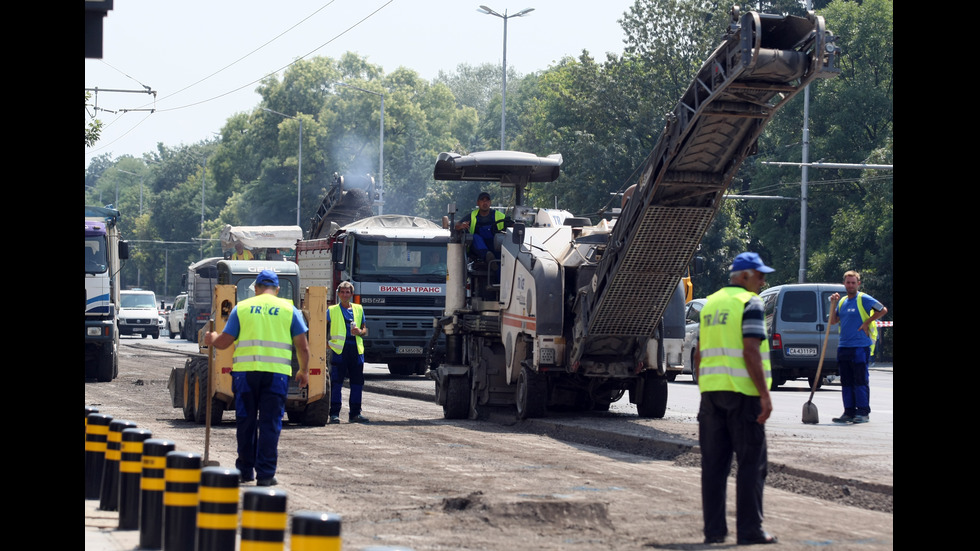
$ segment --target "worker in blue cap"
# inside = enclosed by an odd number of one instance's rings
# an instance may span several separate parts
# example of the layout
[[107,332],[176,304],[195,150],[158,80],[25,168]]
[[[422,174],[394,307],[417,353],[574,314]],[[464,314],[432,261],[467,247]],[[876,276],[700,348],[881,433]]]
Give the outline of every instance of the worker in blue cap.
[[240,482],[256,481],[257,486],[276,486],[277,450],[291,371],[292,346],[295,346],[299,369],[295,377],[301,388],[307,386],[309,378],[308,368],[310,353],[307,335],[308,328],[299,309],[294,307],[291,301],[278,297],[279,283],[277,274],[271,270],[262,270],[254,280],[255,296],[241,301],[232,310],[221,334],[213,331],[205,333],[205,345],[225,349],[234,343],[232,378],[236,409],[237,441],[237,453],[236,467],[240,472]]
[[694,362],[701,399],[698,415],[702,473],[702,502],[705,544],[723,543],[728,535],[726,516],[726,495],[733,455],[737,458],[738,470],[736,477],[736,540],[739,545],[776,543],[778,539],[763,530],[763,492],[767,469],[767,451],[765,424],[773,409],[770,395],[771,371],[763,302],[758,294],[765,284],[766,275],[775,271],[765,264],[757,253],[745,252],[736,256],[730,267],[730,284],[709,296],[700,313],[699,340]]

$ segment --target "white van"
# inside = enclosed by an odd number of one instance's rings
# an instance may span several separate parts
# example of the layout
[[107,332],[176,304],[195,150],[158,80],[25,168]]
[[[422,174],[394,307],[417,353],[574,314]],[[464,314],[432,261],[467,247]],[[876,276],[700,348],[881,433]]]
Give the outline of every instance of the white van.
[[160,333],[158,305],[153,292],[144,290],[122,290],[120,294],[120,307],[117,315],[120,335],[141,335],[143,339],[150,335],[155,339],[159,339]]
[[[772,374],[772,390],[789,380],[806,377],[812,389],[815,378],[831,309],[829,298],[835,292],[845,296],[846,291],[843,284],[811,283],[781,285],[766,289],[759,294],[765,305],[766,323],[769,339]],[[831,326],[821,372],[821,381],[827,376],[839,374],[836,356],[839,338],[838,328]]]
[[168,329],[170,338],[174,339],[179,336],[186,339],[185,332],[187,308],[187,293],[181,293],[175,299],[172,307],[168,314]]

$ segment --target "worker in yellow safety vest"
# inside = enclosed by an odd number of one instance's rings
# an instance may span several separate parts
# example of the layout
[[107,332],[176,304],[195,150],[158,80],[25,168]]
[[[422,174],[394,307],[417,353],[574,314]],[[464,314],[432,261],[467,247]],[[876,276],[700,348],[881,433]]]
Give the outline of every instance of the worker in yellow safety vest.
[[831,309],[829,320],[830,325],[839,324],[839,339],[837,353],[837,362],[841,385],[841,391],[844,414],[831,420],[836,423],[867,423],[870,419],[870,406],[869,365],[877,337],[876,321],[887,314],[888,310],[882,303],[866,293],[858,292],[861,284],[860,274],[852,269],[844,273],[843,282],[847,296],[841,297],[839,293],[835,293],[830,296],[831,305],[837,305]]
[[698,416],[702,471],[702,501],[705,543],[723,543],[728,533],[726,518],[726,493],[733,452],[737,458],[738,470],[736,480],[736,527],[738,545],[774,543],[778,540],[763,530],[763,490],[768,466],[765,424],[773,409],[770,395],[771,371],[763,303],[758,294],[765,282],[766,274],[775,270],[765,265],[757,253],[748,252],[737,255],[730,268],[730,284],[708,297],[700,313],[699,340],[694,362],[701,399]]
[[364,379],[364,344],[363,337],[367,335],[368,330],[364,322],[364,313],[362,305],[352,302],[354,287],[349,281],[342,281],[337,288],[338,303],[327,308],[327,323],[330,330],[328,343],[332,351],[330,364],[331,374],[331,398],[329,423],[336,424],[340,422],[339,417],[342,406],[342,388],[345,379],[349,379],[349,423],[368,423],[369,419],[361,414]]
[[254,255],[250,250],[244,249],[243,243],[239,242],[235,242],[235,253],[232,253],[231,260],[254,260]]
[[237,451],[236,467],[239,471],[240,483],[255,480],[258,486],[276,485],[277,449],[291,373],[292,348],[295,346],[299,369],[296,375],[300,388],[308,386],[310,349],[306,334],[308,329],[301,312],[288,300],[278,297],[279,279],[273,270],[261,270],[254,282],[256,296],[243,300],[233,307],[222,333],[211,331],[205,334],[204,344],[223,350],[234,343],[232,382],[235,400]]
[[494,251],[494,234],[503,232],[505,227],[505,214],[491,207],[491,195],[485,191],[478,194],[477,208],[471,211],[470,215],[455,225],[457,230],[466,230],[474,237],[469,251],[476,260],[488,263],[495,259]]

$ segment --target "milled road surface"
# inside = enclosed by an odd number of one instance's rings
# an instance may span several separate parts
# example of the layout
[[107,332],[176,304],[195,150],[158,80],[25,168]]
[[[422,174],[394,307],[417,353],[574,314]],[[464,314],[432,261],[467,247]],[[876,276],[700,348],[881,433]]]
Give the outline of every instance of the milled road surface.
[[[369,425],[346,424],[346,402],[341,424],[315,428],[287,425],[281,436],[277,489],[287,492],[289,513],[306,510],[341,514],[343,549],[359,550],[369,546],[404,546],[415,550],[608,549],[706,549],[701,531],[700,473],[688,423],[670,419],[641,420],[612,412],[602,416],[558,415],[540,420],[516,422],[507,413],[495,412],[485,420],[445,421],[439,405],[402,396],[367,392],[364,413],[373,420]],[[780,538],[780,549],[892,549],[894,536],[890,484],[833,479],[823,482],[773,471],[770,482],[786,477],[788,490],[768,486],[765,495],[766,529]],[[119,419],[130,419],[159,438],[174,440],[178,450],[204,454],[204,427],[184,421],[179,410],[172,408],[166,386],[171,367],[184,364],[180,355],[154,351],[126,341],[118,378],[111,383],[85,382],[85,404]],[[97,510],[98,499],[86,501],[86,549],[136,549],[138,531],[117,531],[115,513]],[[211,429],[209,457],[224,467],[234,467],[235,433],[231,412],[225,412],[224,422]],[[734,482],[729,491],[730,545],[734,545]],[[880,496],[851,506],[842,499],[861,492]],[[797,442],[818,456],[822,446],[815,442]],[[779,455],[780,440],[770,442],[770,457]],[[832,410],[821,407],[821,420],[828,423]],[[604,438],[603,432],[627,433],[616,438]]]

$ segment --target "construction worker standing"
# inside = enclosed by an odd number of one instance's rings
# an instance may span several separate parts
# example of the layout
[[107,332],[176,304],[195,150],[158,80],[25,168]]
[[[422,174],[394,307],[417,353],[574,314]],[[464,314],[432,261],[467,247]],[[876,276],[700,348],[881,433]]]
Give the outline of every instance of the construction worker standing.
[[730,267],[730,284],[708,297],[700,313],[699,343],[694,362],[701,399],[698,416],[702,471],[702,500],[705,544],[723,543],[728,533],[726,518],[726,492],[734,452],[738,465],[736,484],[736,524],[738,545],[776,543],[777,539],[763,530],[763,490],[768,467],[765,423],[773,410],[769,392],[771,373],[763,303],[758,294],[765,282],[765,275],[775,271],[764,264],[757,253],[747,252],[738,255]]
[[308,329],[301,313],[289,300],[278,298],[279,286],[278,276],[272,270],[262,270],[255,280],[255,296],[239,302],[232,310],[222,333],[212,332],[205,333],[205,344],[224,350],[235,342],[232,375],[236,406],[237,442],[238,457],[236,463],[241,483],[256,479],[257,486],[276,486],[277,450],[291,371],[292,346],[295,346],[299,367],[296,378],[301,388],[307,386],[309,377],[308,366],[310,352],[306,333]]

